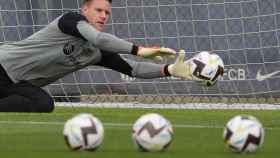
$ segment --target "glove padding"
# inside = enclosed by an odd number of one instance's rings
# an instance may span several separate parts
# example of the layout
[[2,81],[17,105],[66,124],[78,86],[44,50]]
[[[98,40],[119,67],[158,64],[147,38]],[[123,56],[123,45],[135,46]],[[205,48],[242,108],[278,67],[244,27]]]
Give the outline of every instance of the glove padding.
[[142,57],[151,59],[159,61],[163,60],[163,58],[161,57],[174,58],[175,58],[176,54],[176,51],[170,48],[160,47],[139,47],[137,54],[137,55]]
[[184,50],[180,50],[179,54],[174,64],[169,65],[168,68],[168,72],[169,72],[171,76],[177,77],[188,80],[192,80],[194,79],[192,74],[191,71],[191,59],[185,61],[185,52]]

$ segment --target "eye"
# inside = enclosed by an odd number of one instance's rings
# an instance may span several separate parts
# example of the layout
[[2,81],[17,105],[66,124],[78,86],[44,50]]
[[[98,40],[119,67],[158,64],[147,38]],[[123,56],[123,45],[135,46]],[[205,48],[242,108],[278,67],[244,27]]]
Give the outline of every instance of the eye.
[[96,11],[98,12],[102,12],[102,9],[97,8]]
[[106,15],[110,16],[108,15],[112,14],[108,11],[105,11]]

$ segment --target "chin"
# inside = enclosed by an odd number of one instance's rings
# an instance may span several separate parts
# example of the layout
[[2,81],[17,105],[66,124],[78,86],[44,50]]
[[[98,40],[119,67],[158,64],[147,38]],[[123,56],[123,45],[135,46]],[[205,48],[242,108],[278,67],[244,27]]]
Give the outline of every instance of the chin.
[[96,30],[101,31],[105,28],[104,27],[98,26],[94,26]]
[[103,29],[104,28],[99,28],[101,27],[97,28],[97,30],[102,31]]

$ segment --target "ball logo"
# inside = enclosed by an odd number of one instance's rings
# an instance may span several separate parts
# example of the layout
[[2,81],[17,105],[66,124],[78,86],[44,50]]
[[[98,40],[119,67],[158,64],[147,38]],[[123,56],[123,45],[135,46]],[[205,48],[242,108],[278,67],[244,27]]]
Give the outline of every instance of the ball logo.
[[154,137],[161,132],[166,126],[164,126],[160,128],[156,129],[152,123],[150,122],[148,122],[139,130],[138,135],[142,133],[142,131],[147,130],[147,131],[152,139]]
[[253,144],[260,145],[261,141],[262,133],[260,130],[260,135],[258,137],[251,134],[248,135],[246,142],[241,151],[247,150],[245,149],[251,144]]
[[75,46],[69,43],[68,43],[64,45],[63,51],[65,55],[69,55],[75,50]]
[[85,145],[88,145],[88,141],[87,136],[90,134],[97,134],[97,132],[96,127],[94,122],[90,119],[91,125],[92,126],[86,127],[82,127],[81,130],[83,136],[84,142],[85,140]]
[[205,64],[200,61],[195,59],[195,60],[192,61],[197,65],[197,66],[193,73],[193,75],[199,78],[200,79],[206,80],[210,80],[210,78],[205,76],[201,75],[201,71],[202,73],[204,66],[205,68]]

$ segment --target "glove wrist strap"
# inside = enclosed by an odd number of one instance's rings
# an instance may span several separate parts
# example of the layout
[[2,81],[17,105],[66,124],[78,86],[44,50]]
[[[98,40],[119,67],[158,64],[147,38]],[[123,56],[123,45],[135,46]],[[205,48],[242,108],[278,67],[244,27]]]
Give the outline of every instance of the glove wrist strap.
[[137,55],[139,48],[138,46],[134,45],[132,47],[131,54],[133,55]]
[[163,69],[163,71],[166,77],[167,76],[171,76],[171,75],[168,70],[168,68],[169,64],[166,64]]

